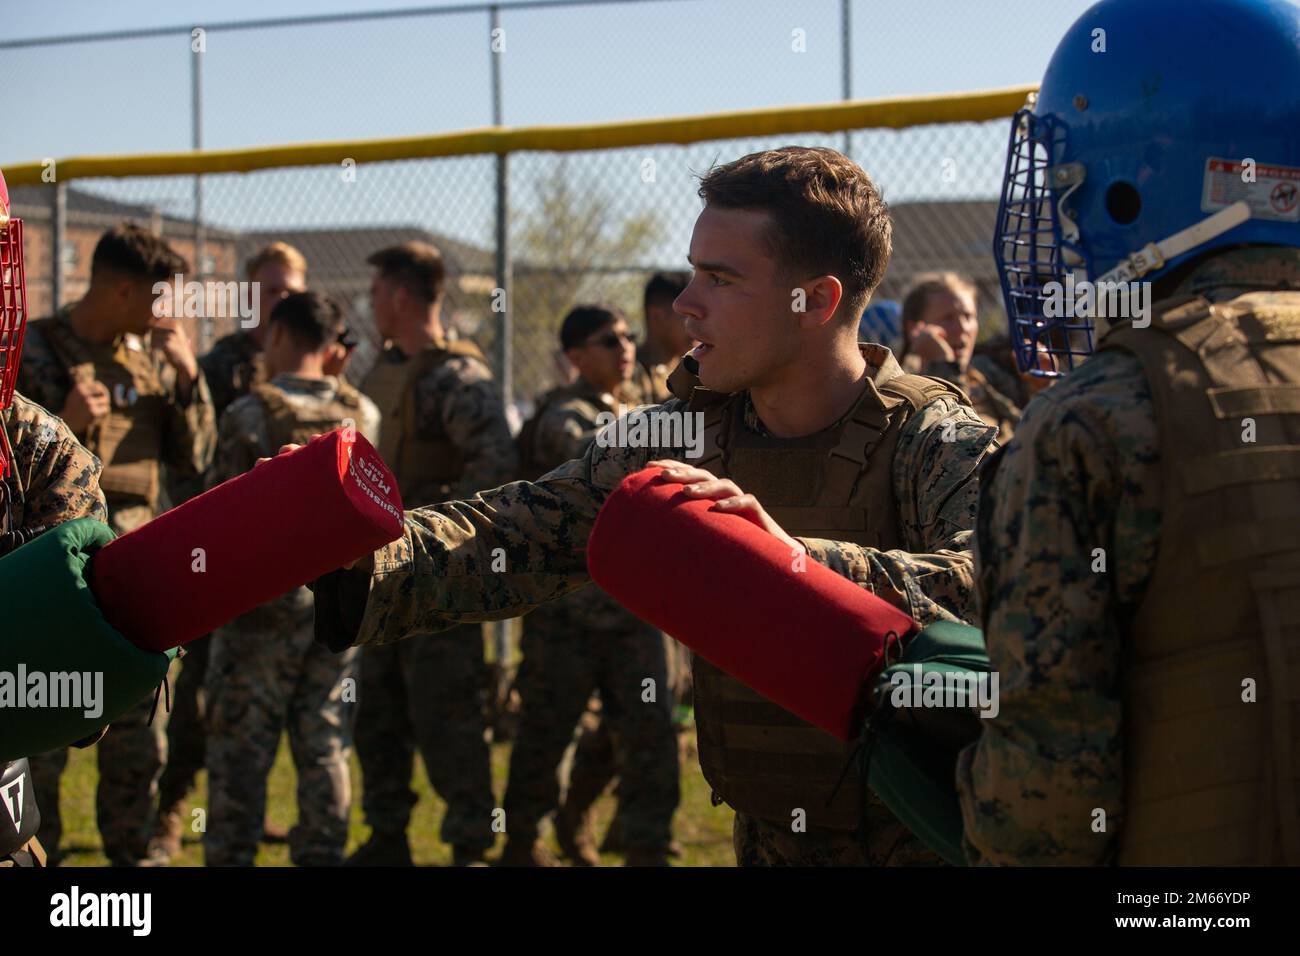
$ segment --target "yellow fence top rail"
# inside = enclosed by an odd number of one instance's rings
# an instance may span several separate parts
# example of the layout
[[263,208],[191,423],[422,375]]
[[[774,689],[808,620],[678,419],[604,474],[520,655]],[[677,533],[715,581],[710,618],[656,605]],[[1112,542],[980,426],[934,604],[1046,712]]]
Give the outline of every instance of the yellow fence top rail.
[[[121,156],[83,156],[57,160],[55,171],[59,183],[84,178],[240,173],[272,168],[335,165],[349,159],[357,164],[408,159],[533,151],[578,151],[770,136],[786,134],[877,128],[901,129],[914,126],[958,122],[979,122],[1013,115],[1036,86],[1020,86],[991,90],[760,109],[625,122],[508,128],[491,127],[426,136]],[[34,162],[10,166],[3,170],[9,185],[41,185],[47,163]]]

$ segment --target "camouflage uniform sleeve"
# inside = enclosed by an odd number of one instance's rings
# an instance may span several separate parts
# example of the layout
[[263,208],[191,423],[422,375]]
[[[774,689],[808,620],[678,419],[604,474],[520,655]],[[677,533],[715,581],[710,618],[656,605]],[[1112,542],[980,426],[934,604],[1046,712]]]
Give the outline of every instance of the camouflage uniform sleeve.
[[[511,480],[517,473],[517,454],[501,401],[489,368],[479,360],[464,356],[455,356],[433,368],[417,385],[417,417],[426,429],[435,421],[464,457],[464,472],[450,493],[455,498],[468,498],[480,490],[494,488]],[[430,493],[418,495],[415,500],[437,500],[447,496],[433,488]]]
[[98,483],[101,467],[99,460],[79,443],[62,420],[16,393],[13,404],[5,415],[15,459],[14,466],[22,480],[26,505],[22,519],[24,529],[49,528],[77,518],[88,517],[107,523],[105,499]]
[[[993,670],[999,675],[999,715],[983,721],[981,738],[962,752],[957,765],[957,785],[963,811],[967,858],[975,864],[1084,865],[1108,862],[1122,815],[1123,776],[1120,624],[1139,602],[1155,559],[1159,532],[1159,443],[1151,394],[1137,360],[1125,353],[1103,352],[1031,402],[1017,434],[986,476],[977,531],[978,575],[983,627]],[[1095,808],[1106,811],[1107,832],[1093,832]]]
[[162,461],[175,476],[182,478],[202,475],[212,462],[217,431],[214,408],[204,373],[201,364],[187,397],[179,394],[176,372],[169,366],[160,366],[159,375],[167,400],[165,417]]
[[[513,482],[464,500],[447,502],[406,512],[404,536],[374,554],[368,601],[354,642],[365,644],[386,643],[463,623],[515,617],[588,582],[585,549],[596,515],[609,493],[627,476],[658,457],[684,459],[683,448],[630,448],[617,446],[615,422],[598,435],[582,458],[570,461],[534,482]],[[348,579],[322,580],[323,585],[354,594],[361,570]],[[665,412],[682,412],[685,405],[675,398],[656,409]]]
[[258,459],[272,454],[262,403],[254,396],[249,395],[235,400],[222,416],[212,464],[208,472],[208,488],[214,487],[251,469]]
[[910,614],[923,625],[940,620],[970,621],[976,619],[973,558],[970,551],[977,503],[979,466],[996,446],[996,430],[982,422],[971,409],[949,396],[931,401],[902,427],[893,464],[893,480],[904,549],[887,551],[823,539],[802,539],[811,557]]

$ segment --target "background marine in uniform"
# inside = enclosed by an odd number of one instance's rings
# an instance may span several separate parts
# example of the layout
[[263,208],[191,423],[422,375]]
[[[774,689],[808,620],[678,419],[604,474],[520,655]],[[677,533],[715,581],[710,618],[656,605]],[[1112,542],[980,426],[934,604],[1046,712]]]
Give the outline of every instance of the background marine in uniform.
[[[355,734],[363,778],[363,808],[373,835],[348,861],[358,865],[402,865],[410,862],[406,830],[416,798],[410,786],[415,748],[419,747],[431,784],[448,805],[440,836],[453,847],[453,860],[464,865],[479,862],[496,840],[492,827],[494,809],[484,707],[488,681],[482,629],[477,622],[434,634],[435,626],[416,639],[399,645],[366,647],[362,653],[361,703]],[[383,415],[378,450],[397,478],[403,503],[409,508],[462,496],[509,481],[516,471],[515,447],[491,372],[479,350],[471,342],[450,340],[440,318],[446,271],[437,248],[412,241],[377,252],[368,260],[375,269],[371,297],[376,326],[388,345],[361,386]]]
[[[154,283],[168,283],[189,268],[164,240],[135,225],[124,224],[106,232],[95,248],[86,296],[49,318],[29,323],[19,378],[20,391],[61,416],[81,442],[104,463],[100,483],[107,501],[109,525],[121,535],[154,518],[159,506],[163,465],[182,477],[201,474],[210,461],[215,434],[213,410],[207,387],[185,333],[176,319],[160,317],[171,305],[154,291]],[[145,860],[157,797],[157,785],[166,757],[163,708],[149,724],[153,701],[148,698],[117,721],[99,745],[96,814],[106,854],[115,865],[135,865]],[[43,811],[42,842],[54,850],[61,834],[57,785],[66,760],[66,751],[56,751],[31,761]]]

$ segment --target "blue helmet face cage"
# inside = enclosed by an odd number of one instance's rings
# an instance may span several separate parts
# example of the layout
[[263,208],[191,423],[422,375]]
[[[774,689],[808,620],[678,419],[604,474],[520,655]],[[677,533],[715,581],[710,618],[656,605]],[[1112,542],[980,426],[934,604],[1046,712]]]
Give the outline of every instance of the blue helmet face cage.
[[1089,317],[1073,317],[1073,309],[1059,310],[1068,314],[1051,317],[1046,316],[1047,284],[1059,283],[1057,294],[1062,292],[1068,276],[1086,268],[1087,259],[1072,220],[1059,208],[1082,178],[1082,167],[1055,166],[1052,158],[1063,154],[1067,129],[1051,116],[1038,117],[1027,106],[1014,116],[995,230],[993,250],[1000,276],[1005,305],[1008,313],[1010,338],[1019,370],[1040,377],[1058,377],[1071,371],[1094,351],[1094,325]]

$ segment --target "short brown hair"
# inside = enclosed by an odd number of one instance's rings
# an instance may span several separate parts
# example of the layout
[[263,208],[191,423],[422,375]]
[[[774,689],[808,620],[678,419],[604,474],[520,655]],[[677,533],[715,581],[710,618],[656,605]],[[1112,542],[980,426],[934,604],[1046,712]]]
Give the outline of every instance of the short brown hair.
[[430,244],[417,241],[409,241],[374,252],[366,261],[377,268],[381,277],[401,285],[413,294],[429,303],[437,302],[442,296],[445,279],[445,268],[442,256],[438,249]]
[[265,246],[252,255],[245,264],[246,273],[249,280],[253,280],[260,269],[270,263],[279,264],[288,269],[306,274],[308,267],[307,260],[297,248],[283,241],[276,241]]
[[187,273],[190,269],[187,260],[173,249],[164,239],[133,223],[125,222],[103,233],[92,254],[91,278],[105,270],[121,275],[156,282],[171,279],[174,275]]
[[842,320],[856,323],[871,293],[882,280],[892,252],[892,223],[888,208],[867,173],[844,155],[830,148],[792,146],[754,153],[710,170],[702,179],[699,194],[708,206],[767,211],[774,222],[767,241],[774,258],[785,268],[820,275],[835,275],[845,288]]

